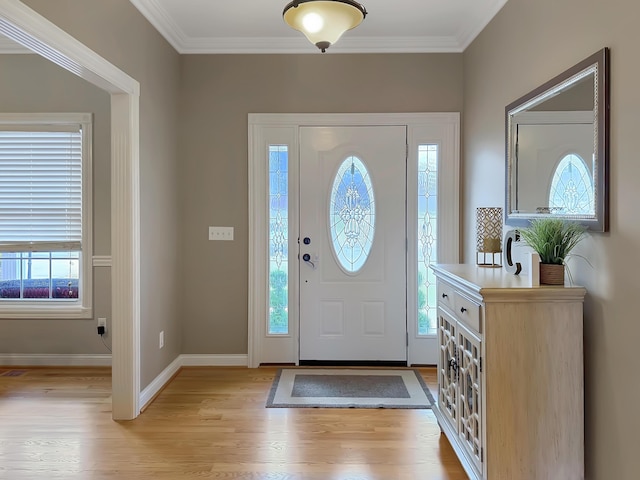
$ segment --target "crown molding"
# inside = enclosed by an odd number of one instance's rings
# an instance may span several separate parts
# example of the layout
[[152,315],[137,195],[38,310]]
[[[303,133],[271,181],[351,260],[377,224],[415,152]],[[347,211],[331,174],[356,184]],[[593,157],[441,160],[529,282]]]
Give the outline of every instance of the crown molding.
[[[246,38],[239,37],[223,38],[219,37],[195,38],[188,37],[158,3],[157,0],[129,0],[179,54],[305,54],[317,53],[316,49],[303,37],[255,38],[257,37]],[[331,47],[330,53],[440,53],[447,52],[456,53],[463,52],[507,2],[507,0],[495,0],[490,8],[482,18],[477,18],[455,36],[383,37],[343,37],[338,44]],[[33,54],[31,50],[5,37],[0,37],[0,54]]]
[[481,16],[477,17],[458,33],[457,38],[457,42],[460,47],[460,51],[463,52],[473,41],[498,13],[507,2],[509,0],[494,0],[489,9]]
[[[179,54],[306,54],[317,53],[315,48],[301,36],[271,38],[267,37],[188,37],[157,0],[129,0],[141,13],[172,46]],[[456,35],[452,36],[376,37],[365,37],[349,36],[342,38],[338,44],[331,47],[329,53],[459,53],[464,51],[508,0],[494,0],[489,9],[482,15],[476,17]]]
[[31,50],[6,37],[0,36],[0,54],[32,54],[35,53]]
[[[303,37],[280,37],[278,38],[211,38],[189,39],[182,44],[178,52],[182,54],[315,54],[320,51]],[[328,53],[409,53],[462,52],[456,38],[450,37],[342,37],[340,42],[330,48]]]
[[156,0],[129,0],[154,27],[172,46],[178,53],[183,53],[183,46],[187,40],[187,37],[177,24],[173,20],[171,16],[167,13],[165,9],[160,6]]

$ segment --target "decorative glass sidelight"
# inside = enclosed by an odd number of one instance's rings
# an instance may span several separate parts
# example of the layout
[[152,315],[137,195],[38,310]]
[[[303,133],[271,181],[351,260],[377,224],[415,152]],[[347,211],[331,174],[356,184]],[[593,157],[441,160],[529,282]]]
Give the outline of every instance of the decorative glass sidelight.
[[593,181],[591,175],[583,159],[576,154],[568,154],[559,163],[554,173],[550,190],[549,201],[550,213],[594,215],[595,210]]
[[341,164],[336,174],[331,191],[329,211],[329,223],[333,250],[339,263],[346,272],[355,273],[363,267],[372,248],[375,226],[375,203],[372,185],[368,170],[360,159],[354,156],[350,156]]
[[419,145],[418,154],[418,216],[417,220],[418,224],[417,252],[418,258],[418,277],[417,281],[418,287],[417,297],[418,301],[418,335],[436,335],[437,329],[436,310],[437,306],[436,295],[436,282],[434,272],[429,268],[429,264],[437,261],[437,208],[438,190],[437,186],[438,164],[438,144],[433,144]]
[[279,335],[285,335],[289,333],[288,301],[288,181],[288,147],[284,145],[270,145],[269,150],[269,307],[268,334]]

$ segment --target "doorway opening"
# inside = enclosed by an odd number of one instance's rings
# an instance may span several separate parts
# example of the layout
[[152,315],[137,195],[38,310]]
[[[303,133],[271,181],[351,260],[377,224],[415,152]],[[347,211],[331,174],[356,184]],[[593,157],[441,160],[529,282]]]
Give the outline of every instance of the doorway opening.
[[[324,232],[304,235],[304,223],[311,217],[311,225],[328,225],[329,207],[328,193],[321,199],[308,191],[322,187],[326,194],[335,185],[339,168],[348,158],[369,159],[373,155],[360,155],[355,142],[337,142],[338,146],[330,147],[337,137],[334,129],[395,127],[403,131],[402,151],[397,155],[405,169],[400,180],[405,190],[399,197],[405,209],[401,215],[401,247],[388,258],[401,265],[403,273],[400,281],[406,289],[400,309],[405,309],[401,338],[404,362],[410,365],[435,364],[437,340],[429,320],[435,313],[435,282],[428,277],[428,263],[457,263],[459,258],[459,113],[425,113],[417,114],[249,114],[249,367],[267,363],[298,363],[314,359],[304,358],[304,287],[314,273],[334,275],[349,273],[340,262],[331,243],[330,225]],[[360,317],[358,328],[372,338],[384,331],[387,313],[382,302],[365,295],[355,311]],[[323,306],[321,338],[327,339],[347,323],[336,320],[345,304],[329,299],[335,294],[329,294]],[[305,142],[323,153],[316,162],[320,169],[327,167],[327,172],[309,170],[303,158]],[[372,175],[373,197],[385,190],[386,173]],[[345,218],[357,233],[358,205],[352,202],[352,211],[345,211]],[[329,169],[326,155],[341,147],[344,151]],[[308,195],[311,200],[306,202],[319,208],[309,217],[304,200]],[[380,239],[374,236],[372,252],[385,237],[384,227]],[[319,133],[315,138],[305,139],[305,131]],[[353,160],[353,172],[363,169]],[[312,247],[324,244],[319,254]],[[353,364],[364,358],[347,358]],[[368,264],[367,259],[360,267],[364,270]],[[374,209],[385,204],[376,201]]]

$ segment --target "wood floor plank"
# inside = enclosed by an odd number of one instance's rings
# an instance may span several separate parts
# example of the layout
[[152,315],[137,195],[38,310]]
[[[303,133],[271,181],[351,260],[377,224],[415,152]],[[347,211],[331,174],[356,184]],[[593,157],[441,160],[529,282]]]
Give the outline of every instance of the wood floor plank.
[[[115,423],[111,418],[111,369],[98,367],[75,368],[29,368],[20,376],[0,376],[0,478],[12,480],[63,479],[67,480],[140,479],[347,480],[463,480],[467,478],[430,410],[388,409],[268,409],[264,405],[278,367],[251,369],[236,367],[216,368],[184,367],[137,420]],[[435,394],[435,368],[423,368],[420,373]],[[12,370],[1,366],[0,371]]]

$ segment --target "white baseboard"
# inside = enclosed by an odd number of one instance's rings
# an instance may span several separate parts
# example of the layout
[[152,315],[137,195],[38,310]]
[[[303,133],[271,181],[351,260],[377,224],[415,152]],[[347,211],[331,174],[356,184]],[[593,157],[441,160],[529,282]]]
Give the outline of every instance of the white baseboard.
[[7,366],[111,366],[112,362],[110,354],[0,354],[0,365]]
[[139,401],[139,405],[143,408],[156,396],[173,377],[181,367],[186,366],[247,366],[248,358],[246,354],[231,355],[181,354],[152,381],[140,394]]
[[248,366],[248,355],[244,354],[232,354],[228,355],[222,354],[183,354],[179,356],[182,366]]
[[[111,354],[0,354],[0,366],[111,366]],[[177,364],[176,370],[182,366],[248,366],[248,356],[245,354],[223,355],[209,354],[181,354],[157,378],[163,377],[165,371],[172,368],[174,364]]]
[[[157,395],[179,370],[183,366],[248,366],[248,355],[244,354],[231,355],[201,354],[181,354],[168,366],[139,394],[139,406],[144,407]],[[0,354],[0,366],[111,366],[111,355],[86,355],[82,354],[74,355],[42,354]]]
[[140,393],[139,404],[141,408],[145,407],[154,397],[171,379],[181,367],[180,356],[179,356],[168,366]]

